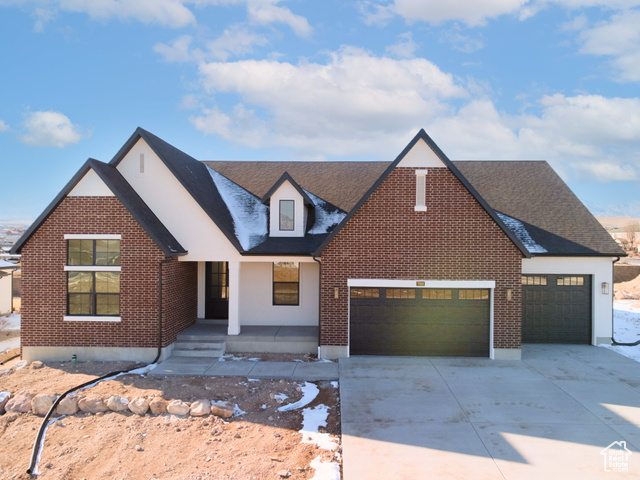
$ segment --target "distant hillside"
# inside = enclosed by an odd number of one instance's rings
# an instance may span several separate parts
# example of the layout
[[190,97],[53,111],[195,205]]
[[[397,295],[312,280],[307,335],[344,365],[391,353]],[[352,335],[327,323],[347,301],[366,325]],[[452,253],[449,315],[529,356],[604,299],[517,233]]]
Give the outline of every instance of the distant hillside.
[[620,228],[625,227],[631,225],[636,225],[640,223],[640,218],[617,216],[619,217],[596,217],[599,222],[607,229]]

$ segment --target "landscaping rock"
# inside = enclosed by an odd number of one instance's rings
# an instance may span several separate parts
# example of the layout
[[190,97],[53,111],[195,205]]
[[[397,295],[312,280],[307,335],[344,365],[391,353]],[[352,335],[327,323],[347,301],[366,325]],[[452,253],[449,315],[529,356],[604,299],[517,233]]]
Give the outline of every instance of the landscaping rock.
[[19,393],[9,399],[5,406],[6,412],[27,413],[31,411],[32,401],[35,395],[31,393]]
[[5,412],[5,407],[11,396],[10,392],[9,392],[4,391],[0,392],[0,415],[4,414]]
[[16,370],[20,370],[25,368],[30,364],[25,360],[20,360],[13,365],[13,368]]
[[183,415],[183,416],[188,414],[190,409],[188,405],[184,402],[180,400],[172,400],[167,406],[167,412],[171,414],[179,415]]
[[129,404],[129,400],[119,395],[112,395],[107,401],[107,406],[111,411],[120,412],[128,410]]
[[138,415],[145,415],[149,408],[149,403],[145,398],[141,397],[136,397],[130,402],[128,407],[131,412]]
[[231,403],[224,401],[217,402],[213,402],[210,408],[212,414],[219,417],[225,418],[229,418],[233,416],[234,407]]
[[149,407],[152,413],[157,415],[159,414],[163,414],[167,412],[167,406],[169,402],[161,397],[154,397],[149,403]]
[[30,366],[33,369],[39,369],[43,367],[44,366],[43,362],[39,361],[33,361]]
[[107,404],[101,397],[94,395],[89,395],[79,399],[78,402],[78,406],[79,410],[87,413],[91,413],[104,412],[108,410]]
[[63,398],[58,405],[56,411],[58,415],[75,415],[78,411],[78,399],[77,395],[70,395]]
[[56,400],[58,396],[54,395],[49,395],[41,394],[35,396],[32,401],[32,412],[39,416],[45,416],[49,411]]
[[210,414],[210,408],[211,402],[207,399],[201,399],[194,401],[191,405],[189,415],[197,417],[205,416]]

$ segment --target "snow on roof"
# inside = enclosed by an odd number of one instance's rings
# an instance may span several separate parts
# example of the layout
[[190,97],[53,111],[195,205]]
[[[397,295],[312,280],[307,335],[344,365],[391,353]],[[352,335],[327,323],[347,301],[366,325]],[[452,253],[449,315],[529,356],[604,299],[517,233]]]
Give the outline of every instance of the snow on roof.
[[523,223],[516,219],[501,213],[497,212],[496,213],[505,224],[516,236],[530,253],[547,253],[546,249],[535,242],[527,230]]
[[324,234],[328,233],[338,224],[343,220],[346,215],[346,213],[322,199],[305,190],[304,191],[312,201],[315,207],[315,223],[308,233],[313,234]]
[[268,208],[262,203],[260,199],[246,190],[209,167],[206,166],[218,190],[230,213],[234,223],[236,237],[244,250],[247,251],[263,242],[268,233]]
[[0,260],[0,269],[16,269],[20,268],[19,266],[13,263],[2,260]]

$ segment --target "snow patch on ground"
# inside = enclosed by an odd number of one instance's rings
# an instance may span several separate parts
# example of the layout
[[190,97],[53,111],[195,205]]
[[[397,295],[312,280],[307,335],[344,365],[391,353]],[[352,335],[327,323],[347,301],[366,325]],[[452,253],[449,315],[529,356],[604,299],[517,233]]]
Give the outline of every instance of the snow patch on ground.
[[315,475],[309,480],[341,480],[340,471],[340,467],[338,463],[331,462],[327,463],[322,462],[321,457],[317,456],[310,464],[310,466],[315,469]]
[[546,253],[547,250],[535,242],[527,230],[523,223],[516,219],[501,213],[496,212],[499,217],[512,233],[520,240],[530,253]]
[[279,402],[284,402],[288,397],[286,394],[280,393],[282,394],[276,394],[274,395],[274,399],[281,401]]
[[306,408],[302,410],[303,419],[301,432],[303,436],[302,443],[316,444],[319,448],[327,450],[336,450],[338,446],[337,442],[327,433],[319,433],[319,427],[326,427],[329,407],[325,405],[321,404],[311,408]]
[[[620,300],[614,302],[614,328],[615,326],[614,338],[619,342],[628,343],[632,343],[640,340],[640,302],[631,300]],[[607,348],[636,361],[640,363],[640,345],[632,346],[608,345],[599,345],[602,347]]]
[[261,243],[267,235],[268,231],[267,221],[268,215],[268,207],[262,203],[260,199],[246,190],[209,167],[207,167],[210,175],[229,211],[234,223],[236,237],[244,250],[249,250]]
[[328,233],[345,218],[346,213],[322,199],[312,194],[306,190],[304,190],[314,204],[315,208],[315,222],[312,228],[310,229],[309,234],[324,234]]
[[239,404],[235,404],[233,414],[233,416],[240,416],[246,414],[246,411],[241,410],[238,405]]
[[0,326],[6,321],[6,325],[4,330],[9,331],[20,331],[21,314],[14,314],[9,315],[0,317]]
[[302,398],[296,402],[277,408],[281,412],[288,411],[304,407],[310,403],[316,398],[319,393],[318,387],[314,384],[310,382],[306,382],[301,387],[303,394]]

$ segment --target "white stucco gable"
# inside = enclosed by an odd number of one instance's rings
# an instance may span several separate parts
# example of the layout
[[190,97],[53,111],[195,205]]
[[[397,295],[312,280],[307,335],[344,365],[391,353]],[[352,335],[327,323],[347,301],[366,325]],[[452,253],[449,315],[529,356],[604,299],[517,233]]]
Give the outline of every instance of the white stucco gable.
[[107,196],[114,196],[114,194],[111,190],[95,172],[93,169],[89,169],[83,177],[77,184],[68,194],[68,196],[86,196],[90,197]]
[[447,168],[446,166],[438,156],[432,149],[423,139],[419,139],[411,149],[398,164],[397,167],[428,168]]
[[117,169],[164,225],[188,252],[186,256],[180,257],[180,261],[219,261],[240,260],[240,255],[237,250],[202,208],[146,142],[141,137],[130,149],[117,165]]

